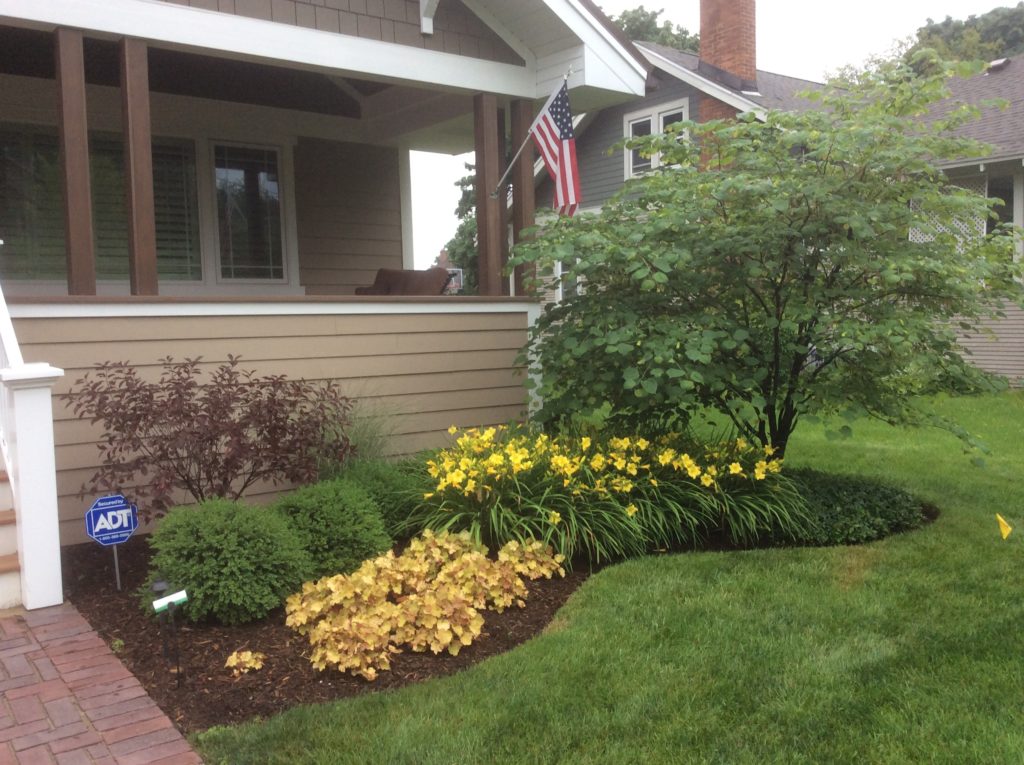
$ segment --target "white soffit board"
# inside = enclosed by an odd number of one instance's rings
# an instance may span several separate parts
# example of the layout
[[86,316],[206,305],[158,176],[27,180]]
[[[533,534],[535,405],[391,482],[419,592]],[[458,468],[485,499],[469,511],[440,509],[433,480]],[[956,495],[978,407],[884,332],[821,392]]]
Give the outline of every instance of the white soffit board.
[[118,36],[136,37],[171,47],[192,48],[216,51],[240,58],[374,76],[391,80],[423,83],[444,88],[489,92],[530,99],[538,96],[536,78],[533,69],[474,58],[470,66],[463,56],[283,24],[151,0],[0,0],[0,20],[18,21],[39,27],[70,27]]
[[614,90],[639,96],[645,96],[647,72],[644,66],[577,0],[545,0],[545,4],[555,12],[579,37],[585,48],[585,64],[594,65],[593,82],[586,70],[584,74],[584,85]]

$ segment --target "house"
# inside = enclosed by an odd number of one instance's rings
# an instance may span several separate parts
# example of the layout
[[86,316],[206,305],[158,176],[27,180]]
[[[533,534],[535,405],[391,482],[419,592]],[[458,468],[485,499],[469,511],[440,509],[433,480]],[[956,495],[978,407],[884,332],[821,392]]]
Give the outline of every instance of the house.
[[[589,0],[121,0],[0,0],[0,240],[0,281],[8,306],[0,306],[0,422],[14,511],[0,513],[0,605],[46,606],[62,600],[58,545],[83,541],[85,501],[78,493],[95,468],[99,429],[73,417],[60,397],[95,362],[127,359],[152,376],[159,358],[199,357],[212,366],[234,354],[259,373],[338,381],[369,408],[399,416],[396,452],[440,444],[447,426],[504,422],[521,414],[526,403],[515,360],[537,306],[501,292],[501,200],[493,197],[504,145],[524,139],[535,112],[571,68],[569,85],[577,107],[595,111],[643,94],[648,65]],[[412,268],[409,150],[476,153],[482,279],[480,297],[355,297],[355,286],[370,284],[379,268]],[[532,173],[513,179],[517,231],[530,224],[534,210]]]
[[[980,108],[980,118],[969,122],[960,129],[960,134],[987,144],[993,150],[982,156],[965,158],[943,165],[948,177],[955,183],[1002,202],[997,211],[999,221],[1024,228],[1024,60],[1002,59],[991,63],[985,72],[969,78],[955,78],[950,83],[951,96],[935,108],[937,116],[946,113],[957,104],[970,104]],[[1004,307],[1005,317],[982,323],[983,333],[961,336],[961,343],[971,354],[973,361],[981,368],[1008,377],[1013,384],[1020,385],[1024,377],[1024,310],[1012,303]],[[961,222],[981,234],[998,221]],[[1016,258],[1024,257],[1024,240],[1017,239]]]
[[[820,88],[822,84],[756,69],[755,0],[700,0],[700,55],[649,42],[634,42],[651,69],[644,98],[615,105],[585,116],[578,128],[576,145],[584,210],[597,210],[630,179],[657,167],[658,158],[614,147],[625,139],[663,132],[671,124],[683,121],[703,122],[731,118],[744,111],[762,115],[766,109],[798,110],[812,107],[812,102],[797,97],[800,92]],[[544,181],[538,189],[538,198],[544,203],[550,203],[550,182]],[[574,111],[581,111],[574,102]]]

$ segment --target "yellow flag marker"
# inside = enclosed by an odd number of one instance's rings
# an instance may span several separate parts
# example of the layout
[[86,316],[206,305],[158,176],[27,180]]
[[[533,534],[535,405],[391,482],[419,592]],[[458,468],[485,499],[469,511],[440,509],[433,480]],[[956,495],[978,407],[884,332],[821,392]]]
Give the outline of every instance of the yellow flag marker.
[[997,519],[1002,537],[1005,540],[1009,536],[1013,529],[1000,514],[996,514],[996,519]]

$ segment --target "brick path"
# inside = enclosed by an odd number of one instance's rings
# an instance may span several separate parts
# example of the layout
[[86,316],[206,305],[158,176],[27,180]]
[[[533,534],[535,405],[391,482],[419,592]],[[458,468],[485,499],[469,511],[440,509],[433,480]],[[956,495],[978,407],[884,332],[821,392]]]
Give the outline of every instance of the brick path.
[[115,656],[72,605],[64,605],[27,612],[10,612],[0,617],[0,765],[150,765],[201,765],[201,760],[136,679]]

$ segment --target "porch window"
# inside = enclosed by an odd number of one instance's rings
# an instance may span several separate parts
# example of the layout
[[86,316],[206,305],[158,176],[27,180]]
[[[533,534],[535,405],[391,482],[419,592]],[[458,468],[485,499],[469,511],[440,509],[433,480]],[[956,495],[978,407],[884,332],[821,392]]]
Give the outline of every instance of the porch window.
[[[635,112],[625,115],[624,120],[625,134],[627,138],[634,138],[648,136],[653,132],[664,133],[669,126],[688,120],[688,98],[673,102],[659,105],[640,112]],[[625,155],[625,179],[635,177],[660,166],[660,157],[656,154],[648,157],[635,150],[626,150]]]
[[220,258],[220,274],[222,279],[284,280],[282,235],[281,200],[277,152],[273,149],[242,146],[215,145],[214,149]]
[[[0,277],[18,280],[65,280],[66,264],[63,198],[56,131],[46,127],[4,126],[0,128],[0,237],[5,243],[0,252]],[[158,274],[164,279],[201,280],[194,146],[190,141],[158,138],[153,142],[153,162]],[[128,248],[123,169],[123,145],[119,137],[105,134],[90,135],[90,171],[98,278],[121,280],[128,278]]]

